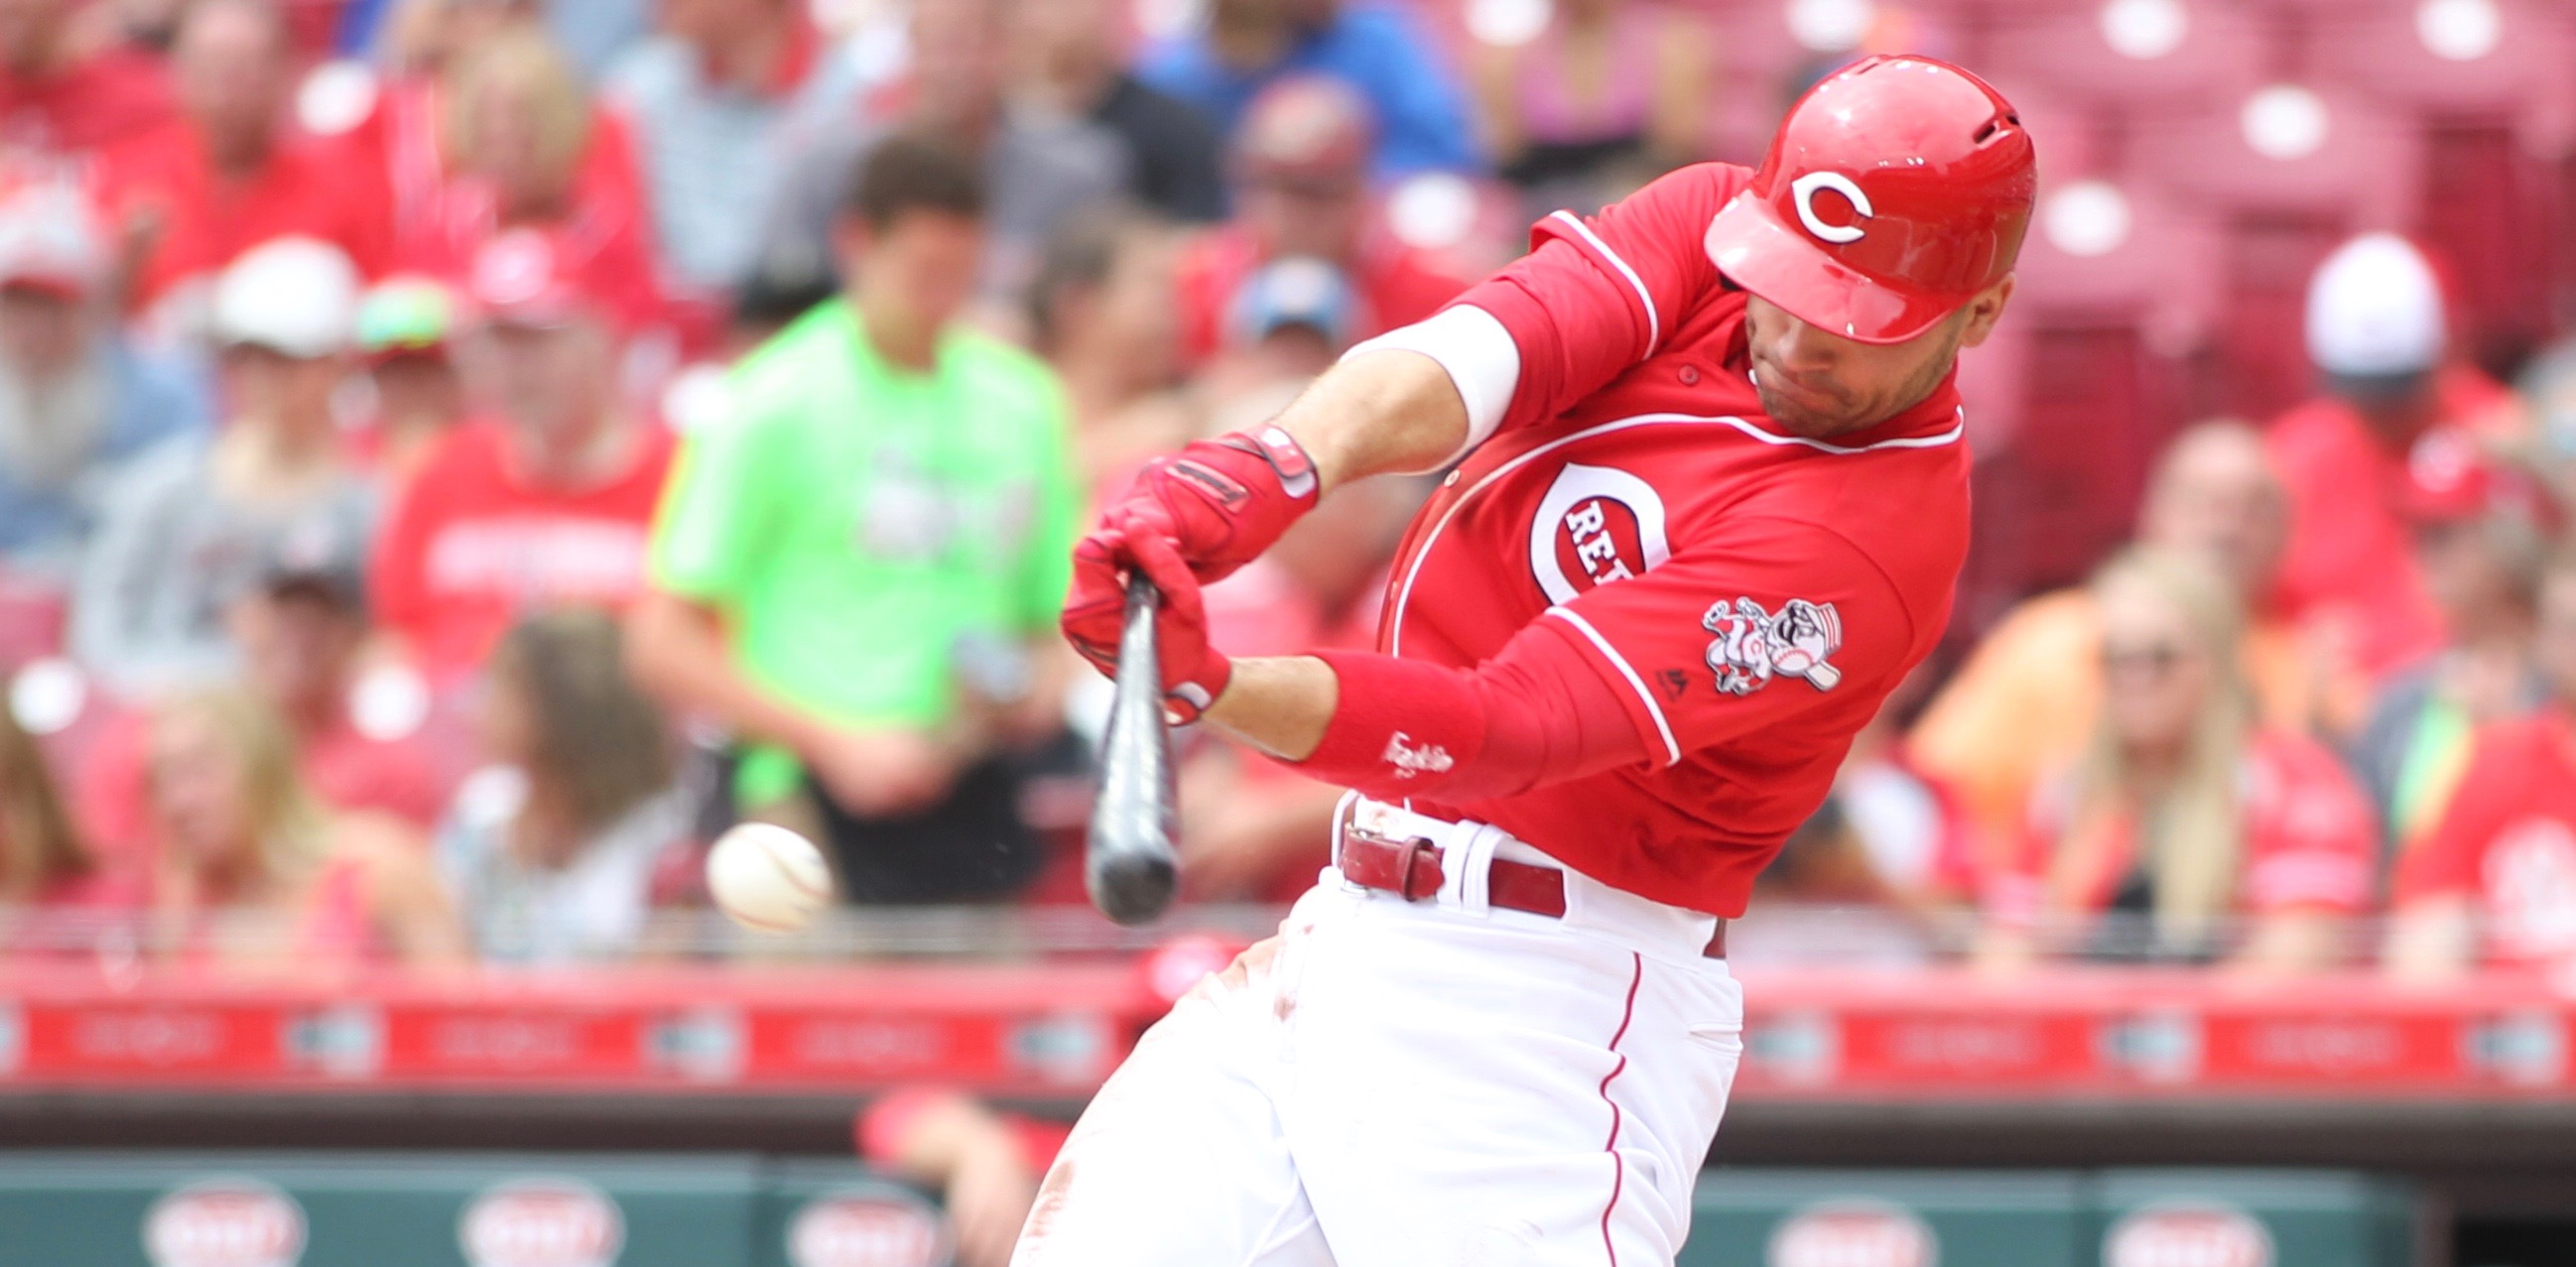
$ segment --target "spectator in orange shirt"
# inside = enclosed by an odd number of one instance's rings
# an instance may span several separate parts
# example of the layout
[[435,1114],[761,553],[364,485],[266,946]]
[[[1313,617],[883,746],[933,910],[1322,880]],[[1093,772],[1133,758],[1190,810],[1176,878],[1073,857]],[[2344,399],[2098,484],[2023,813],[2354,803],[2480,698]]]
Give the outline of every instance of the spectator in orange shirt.
[[153,57],[121,45],[98,50],[80,39],[74,29],[81,0],[14,0],[0,7],[0,162],[14,169],[77,165],[166,122],[173,113],[168,75]]
[[[2137,550],[2114,559],[2096,580],[2105,693],[2101,717],[2080,758],[2036,795],[2021,857],[1988,885],[1989,928],[1983,956],[1998,967],[2023,962],[2038,946],[2076,948],[2110,956],[2194,960],[2222,957],[2251,971],[2300,972],[2330,967],[2340,955],[2344,921],[2365,911],[2373,892],[2374,823],[2361,793],[2333,756],[2308,739],[2261,725],[2238,671],[2240,606],[2223,579],[2192,556]],[[2133,918],[2135,924],[2095,922],[2104,913]],[[2241,940],[2228,925],[2239,916],[2248,921]]]
[[1275,260],[1310,256],[1345,271],[1357,293],[1350,334],[1354,342],[1426,318],[1465,288],[1465,281],[1450,274],[1426,253],[1397,241],[1379,223],[1368,177],[1374,123],[1367,103],[1355,90],[1332,78],[1288,78],[1263,90],[1247,112],[1232,155],[1236,215],[1231,222],[1200,235],[1184,249],[1177,289],[1185,360],[1196,366],[1227,344],[1232,301],[1250,277]]
[[2430,654],[2443,643],[2443,623],[2410,546],[2411,534],[2402,510],[2409,456],[2447,428],[2479,432],[2509,426],[2514,412],[2509,394],[2477,370],[2449,358],[2448,316],[2441,285],[2429,261],[2409,241],[2391,234],[2370,234],[2345,244],[2320,267],[2309,290],[2306,323],[2307,348],[2327,390],[2275,420],[2267,440],[2290,499],[2291,529],[2278,580],[2278,597],[2288,615],[2347,643],[2362,669],[2376,677]]
[[[1954,785],[1991,841],[2015,837],[2040,774],[2072,758],[2094,727],[2102,692],[2099,605],[2092,587],[2078,587],[2030,599],[2006,615],[1930,705],[1909,736],[1909,752],[1925,771]],[[2336,733],[2356,723],[2366,700],[2354,674],[2260,602],[2272,585],[2288,520],[2283,495],[2258,434],[2240,423],[2210,421],[2187,429],[2166,448],[2150,478],[2137,529],[2141,544],[2195,553],[2222,571],[2252,614],[2243,645],[2243,667],[2266,722],[2288,731]]]
[[109,161],[104,184],[111,214],[141,246],[131,279],[131,302],[173,333],[194,334],[201,319],[202,286],[235,258],[263,242],[286,236],[308,236],[331,242],[369,275],[381,268],[388,252],[387,191],[342,143],[304,138],[289,129],[287,102],[295,81],[286,28],[276,6],[266,0],[198,0],[180,28],[173,61],[184,115],[122,149]]
[[383,621],[441,683],[452,683],[480,666],[511,623],[533,610],[560,603],[620,608],[642,591],[647,531],[675,446],[667,429],[636,411],[616,390],[622,313],[597,275],[556,254],[546,236],[518,232],[495,239],[481,253],[468,289],[483,322],[464,347],[468,376],[490,417],[455,430],[432,451],[388,520],[370,576]]
[[2394,915],[2385,952],[2385,967],[2395,977],[2414,981],[2442,981],[2465,972],[2483,957],[2513,964],[2563,965],[2576,960],[2576,555],[2566,555],[2549,566],[2542,585],[2535,650],[2552,699],[2538,712],[2493,723],[2478,730],[2467,772],[2427,840],[2401,860],[2393,890]]

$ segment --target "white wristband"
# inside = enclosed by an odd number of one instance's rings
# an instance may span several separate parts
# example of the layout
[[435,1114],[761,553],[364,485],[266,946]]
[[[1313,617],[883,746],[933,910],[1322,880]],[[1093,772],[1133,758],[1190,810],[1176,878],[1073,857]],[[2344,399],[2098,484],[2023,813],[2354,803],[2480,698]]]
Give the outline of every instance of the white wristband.
[[1343,360],[1371,351],[1392,349],[1413,351],[1431,358],[1445,370],[1464,403],[1470,429],[1464,445],[1441,463],[1446,466],[1490,437],[1499,427],[1516,393],[1520,369],[1519,350],[1505,326],[1489,312],[1472,305],[1456,305],[1420,322],[1390,331],[1351,347]]

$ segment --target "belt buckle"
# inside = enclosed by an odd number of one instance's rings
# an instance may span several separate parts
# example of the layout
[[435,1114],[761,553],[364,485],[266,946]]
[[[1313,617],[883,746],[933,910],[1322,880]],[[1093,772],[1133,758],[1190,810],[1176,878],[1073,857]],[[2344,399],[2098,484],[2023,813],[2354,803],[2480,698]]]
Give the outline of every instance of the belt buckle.
[[[1397,894],[1408,902],[1427,900],[1436,896],[1445,880],[1438,845],[1426,836],[1400,838],[1361,821],[1361,815],[1355,810],[1344,822],[1345,835],[1397,850]],[[1427,886],[1417,892],[1417,874],[1428,861]]]

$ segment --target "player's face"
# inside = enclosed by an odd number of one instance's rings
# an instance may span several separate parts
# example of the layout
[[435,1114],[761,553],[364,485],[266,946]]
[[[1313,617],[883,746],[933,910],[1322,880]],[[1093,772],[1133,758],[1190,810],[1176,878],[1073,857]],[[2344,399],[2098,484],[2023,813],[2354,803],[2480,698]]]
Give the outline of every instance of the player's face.
[[1755,384],[1768,417],[1792,434],[1819,439],[1860,430],[1885,421],[1926,399],[1950,373],[1960,349],[1984,342],[2013,290],[2013,279],[2009,276],[1916,338],[1892,345],[1867,344],[1836,335],[1804,322],[1759,296],[1750,297],[1747,312],[1748,343]]

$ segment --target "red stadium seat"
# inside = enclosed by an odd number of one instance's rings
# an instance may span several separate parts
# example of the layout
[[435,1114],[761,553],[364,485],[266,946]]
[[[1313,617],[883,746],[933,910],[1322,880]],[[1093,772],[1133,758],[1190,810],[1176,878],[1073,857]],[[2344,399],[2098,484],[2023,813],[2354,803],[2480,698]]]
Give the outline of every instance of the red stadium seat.
[[2203,0],[2092,0],[2039,12],[2003,15],[1980,42],[1977,67],[1998,76],[2030,81],[2079,103],[2160,113],[2187,110],[2210,101],[2232,97],[2261,81],[2269,50],[2266,28],[2235,8]]
[[2502,117],[2549,140],[2564,142],[2576,115],[2576,14],[2529,0],[2427,0],[2423,4],[2383,5],[2345,21],[2317,21],[2312,30],[2310,63],[2321,77],[2343,80],[2378,102],[2402,102],[2447,116],[2465,113]]

